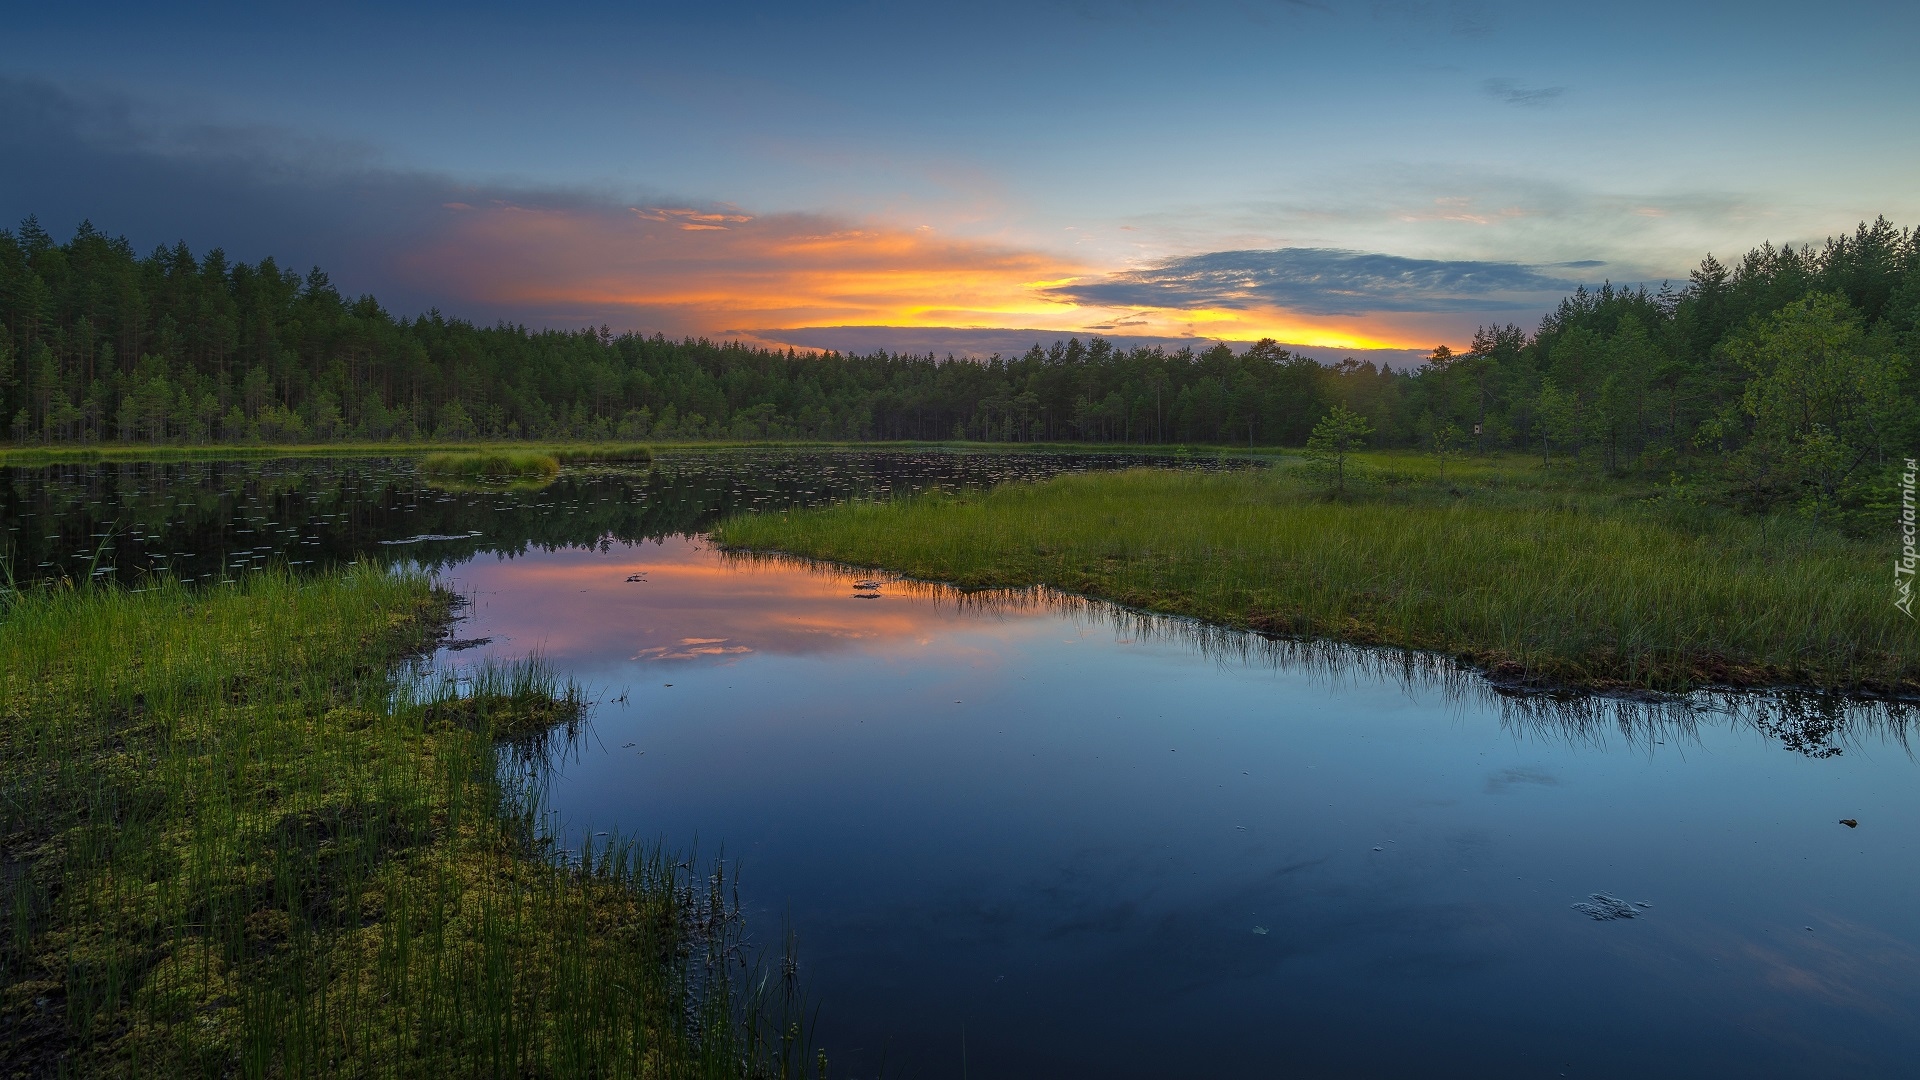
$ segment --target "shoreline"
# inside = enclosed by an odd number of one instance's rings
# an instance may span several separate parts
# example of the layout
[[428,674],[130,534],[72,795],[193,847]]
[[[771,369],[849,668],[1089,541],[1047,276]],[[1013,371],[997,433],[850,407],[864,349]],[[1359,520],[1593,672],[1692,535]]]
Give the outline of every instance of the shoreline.
[[731,867],[698,870],[657,848],[615,836],[567,851],[541,826],[542,766],[554,740],[578,736],[587,702],[537,658],[436,674],[419,665],[447,636],[457,599],[418,574],[393,574],[362,564],[307,578],[276,570],[223,590],[86,588],[10,593],[0,614],[0,748],[9,765],[0,815],[0,897],[18,918],[0,949],[0,1054],[17,1070],[71,1075],[411,1071],[453,1076],[505,1065],[516,1073],[568,1072],[568,1062],[597,1061],[623,1072],[744,1076],[783,1053],[773,1033],[798,1007],[790,989],[766,995],[736,973],[746,958],[739,913],[723,898]]

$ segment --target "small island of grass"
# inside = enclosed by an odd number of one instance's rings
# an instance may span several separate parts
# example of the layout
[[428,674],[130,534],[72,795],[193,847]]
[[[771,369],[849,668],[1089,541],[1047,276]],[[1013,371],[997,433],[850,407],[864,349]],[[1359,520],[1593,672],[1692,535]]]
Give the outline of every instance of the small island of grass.
[[551,480],[559,474],[560,462],[555,455],[533,451],[475,451],[431,454],[420,460],[420,472],[429,478],[470,482],[497,481]]

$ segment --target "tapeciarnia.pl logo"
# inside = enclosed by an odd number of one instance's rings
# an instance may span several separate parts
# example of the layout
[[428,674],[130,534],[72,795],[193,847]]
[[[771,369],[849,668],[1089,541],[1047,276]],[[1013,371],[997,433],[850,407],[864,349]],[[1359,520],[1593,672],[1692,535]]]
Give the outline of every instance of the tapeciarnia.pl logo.
[[1895,563],[1894,582],[1895,606],[1914,619],[1912,586],[1916,568],[1916,515],[1915,492],[1916,473],[1920,471],[1915,458],[1904,460],[1905,470],[1901,475],[1902,497],[1900,521],[1901,531],[1901,552]]

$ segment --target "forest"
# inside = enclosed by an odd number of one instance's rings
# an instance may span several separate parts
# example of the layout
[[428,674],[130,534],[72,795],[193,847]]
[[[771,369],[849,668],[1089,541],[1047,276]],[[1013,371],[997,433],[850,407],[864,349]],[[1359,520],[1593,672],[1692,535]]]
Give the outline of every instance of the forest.
[[61,244],[32,217],[0,235],[0,415],[13,445],[116,443],[297,443],[434,439],[752,439],[1062,441],[1298,446],[1335,404],[1364,417],[1374,446],[1536,452],[1543,459],[1664,477],[1709,462],[1739,498],[1766,504],[1789,498],[1830,505],[1916,445],[1916,376],[1908,359],[1920,344],[1920,235],[1880,218],[1817,246],[1760,246],[1730,265],[1707,256],[1681,286],[1580,289],[1530,331],[1515,325],[1483,327],[1465,352],[1438,346],[1428,362],[1401,371],[1351,359],[1327,366],[1266,340],[1245,348],[1120,349],[1097,337],[985,360],[878,352],[868,355],[781,351],[702,339],[475,324],[438,313],[396,317],[371,296],[348,297],[318,267],[302,275],[273,261],[232,262],[217,248],[197,257],[184,242],[143,255],[85,221]]

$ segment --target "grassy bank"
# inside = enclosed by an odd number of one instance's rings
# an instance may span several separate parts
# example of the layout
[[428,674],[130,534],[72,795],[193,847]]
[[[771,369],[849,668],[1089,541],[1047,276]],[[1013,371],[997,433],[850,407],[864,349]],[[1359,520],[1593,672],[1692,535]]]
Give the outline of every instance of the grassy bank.
[[543,742],[579,719],[579,696],[534,664],[482,670],[458,683],[407,675],[403,665],[445,625],[451,599],[421,579],[359,569],[316,581],[266,574],[218,591],[45,591],[9,598],[0,621],[0,1044],[4,1075],[619,1075],[690,1078],[801,1074],[785,1018],[770,1009],[793,1001],[737,994],[737,926],[718,877],[696,877],[674,860],[615,841],[562,859],[538,826]]
[[1347,498],[1331,499],[1299,468],[1206,475],[1154,470],[1065,476],[1040,485],[1005,485],[977,498],[933,497],[728,520],[717,537],[731,548],[777,551],[890,570],[970,587],[1047,585],[1143,608],[1283,634],[1438,650],[1466,658],[1508,679],[1676,690],[1704,683],[1792,684],[1883,691],[1920,689],[1920,627],[1891,606],[1887,548],[1842,537],[1797,519],[1744,517],[1696,504],[1682,494],[1625,488],[1543,471],[1518,459],[1451,464],[1443,480],[1418,456],[1370,455],[1365,462],[1373,479]]

